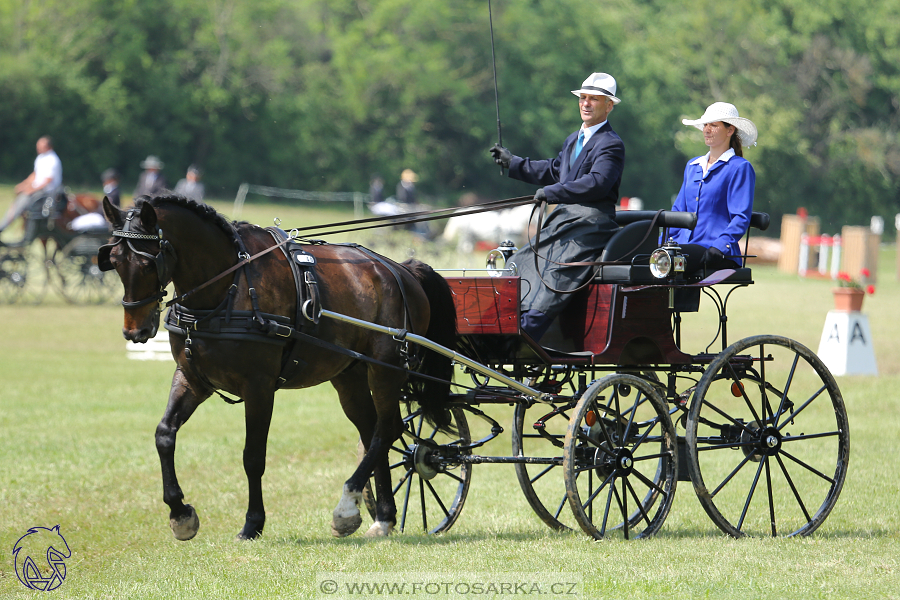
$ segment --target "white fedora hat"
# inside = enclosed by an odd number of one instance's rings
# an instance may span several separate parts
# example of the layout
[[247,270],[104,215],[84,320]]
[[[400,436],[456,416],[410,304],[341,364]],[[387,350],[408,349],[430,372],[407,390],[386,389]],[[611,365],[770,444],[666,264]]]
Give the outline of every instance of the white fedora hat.
[[581,89],[577,90],[572,90],[572,93],[577,96],[584,94],[610,97],[615,104],[620,103],[620,99],[616,97],[617,87],[616,81],[613,77],[606,73],[601,73],[597,72],[590,75],[583,83]]
[[755,124],[749,119],[740,117],[737,109],[733,104],[722,102],[715,102],[708,107],[702,117],[696,120],[682,119],[683,125],[693,126],[701,130],[705,124],[713,122],[723,122],[735,126],[743,146],[752,146],[756,145],[758,134]]

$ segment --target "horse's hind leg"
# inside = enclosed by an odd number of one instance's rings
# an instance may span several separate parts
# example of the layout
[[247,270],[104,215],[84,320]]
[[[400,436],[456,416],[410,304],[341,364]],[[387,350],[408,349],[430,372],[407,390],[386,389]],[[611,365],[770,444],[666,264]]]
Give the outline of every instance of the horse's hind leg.
[[178,482],[175,470],[174,457],[177,433],[181,426],[188,420],[195,410],[210,394],[197,393],[188,383],[179,367],[175,372],[165,413],[156,430],[155,438],[161,466],[164,496],[164,502],[170,507],[170,525],[176,538],[180,540],[189,540],[195,536],[199,528],[199,519],[195,510],[191,505],[183,503],[184,494]]
[[[339,393],[344,412],[357,428],[366,451],[355,472],[345,483],[341,500],[333,513],[332,534],[341,537],[352,534],[361,524],[359,509],[363,488],[369,477],[374,475],[376,494],[376,521],[368,531],[366,536],[383,536],[389,534],[396,522],[396,509],[391,488],[388,455],[389,446],[399,435],[402,426],[396,394],[393,402],[379,405],[373,399],[369,389],[366,366],[361,364],[331,381]],[[400,386],[390,386],[398,391]]]

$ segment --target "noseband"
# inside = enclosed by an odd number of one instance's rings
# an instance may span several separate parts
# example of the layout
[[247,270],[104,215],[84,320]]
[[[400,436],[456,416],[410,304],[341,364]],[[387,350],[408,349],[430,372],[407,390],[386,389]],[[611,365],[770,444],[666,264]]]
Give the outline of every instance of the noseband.
[[[146,234],[130,230],[135,214],[133,209],[127,213],[123,229],[111,232],[113,237],[118,238],[115,242],[102,246],[98,252],[98,265],[102,272],[114,269],[110,260],[111,249],[124,239],[128,247],[134,254],[145,257],[155,263],[160,289],[154,294],[141,300],[129,302],[123,299],[122,304],[126,309],[141,307],[157,301],[161,304],[166,295],[165,288],[171,280],[172,271],[177,260],[177,254],[171,243],[163,237],[163,232],[160,228],[157,235]],[[159,242],[160,251],[155,256],[149,253],[137,250],[130,241],[135,239],[140,240],[150,240]],[[156,311],[161,313],[161,305]]]

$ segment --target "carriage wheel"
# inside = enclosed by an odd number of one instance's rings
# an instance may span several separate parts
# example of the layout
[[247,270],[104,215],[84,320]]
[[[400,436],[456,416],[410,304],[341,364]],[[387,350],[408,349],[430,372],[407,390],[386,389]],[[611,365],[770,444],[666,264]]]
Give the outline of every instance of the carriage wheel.
[[28,261],[20,249],[0,246],[0,303],[11,304],[19,300],[25,289],[28,273]]
[[[405,433],[391,447],[389,454],[393,494],[398,509],[396,530],[434,534],[448,530],[458,518],[468,493],[472,475],[472,464],[453,463],[451,456],[459,453],[458,447],[470,445],[471,437],[464,411],[460,408],[451,408],[452,424],[459,434],[454,436],[439,432],[424,419],[419,409],[411,412],[403,419],[407,431],[413,431],[422,442],[418,443],[409,433]],[[371,517],[375,520],[375,504],[371,486],[367,484],[363,493],[364,500]],[[470,450],[461,452],[470,455]],[[360,442],[359,459],[362,452]]]
[[57,251],[54,240],[48,241],[46,246],[38,239],[22,248],[24,259],[27,263],[27,276],[24,287],[18,303],[34,305],[38,305],[42,303],[50,288],[50,267],[52,263],[51,256],[53,252]]
[[648,537],[660,529],[672,505],[677,479],[676,434],[665,404],[651,383],[633,375],[614,374],[592,383],[573,411],[564,443],[564,478],[570,506],[576,520],[584,531],[596,539],[602,539],[611,535],[632,539]]
[[57,286],[60,292],[67,301],[73,304],[101,304],[122,295],[122,288],[121,281],[114,271],[103,272],[98,267],[96,252],[88,254],[81,252],[74,252],[74,244],[80,243],[77,238],[56,254],[54,262],[57,276]]
[[821,360],[807,348],[788,338],[764,335],[739,340],[715,358],[697,385],[688,415],[686,438],[690,476],[701,504],[717,526],[732,536],[754,535],[777,536],[809,535],[826,519],[837,500],[845,480],[849,458],[849,430],[845,406],[835,380]]
[[540,519],[552,529],[560,531],[570,530],[578,525],[567,508],[567,497],[563,474],[562,460],[563,444],[571,415],[576,401],[569,401],[550,405],[541,403],[531,404],[520,403],[516,405],[512,432],[512,456],[535,458],[539,457],[559,459],[553,464],[538,464],[516,463],[515,468],[519,484],[528,503]]

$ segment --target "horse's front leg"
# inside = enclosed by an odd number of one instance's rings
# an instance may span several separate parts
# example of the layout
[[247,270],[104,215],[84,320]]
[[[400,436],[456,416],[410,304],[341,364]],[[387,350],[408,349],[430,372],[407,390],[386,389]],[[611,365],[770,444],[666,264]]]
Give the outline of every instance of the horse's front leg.
[[260,393],[257,387],[253,393],[244,394],[246,435],[245,446],[243,454],[243,463],[248,482],[249,496],[245,524],[236,537],[243,540],[254,539],[261,535],[265,522],[265,512],[262,491],[262,480],[265,470],[267,439],[274,405],[274,390]]
[[209,397],[209,393],[196,391],[188,382],[182,371],[179,367],[175,372],[165,413],[156,430],[155,439],[161,465],[164,501],[170,507],[170,525],[176,538],[180,540],[189,540],[195,536],[199,528],[199,519],[195,510],[191,505],[183,503],[184,495],[176,477],[174,458],[177,432],[204,400]]

